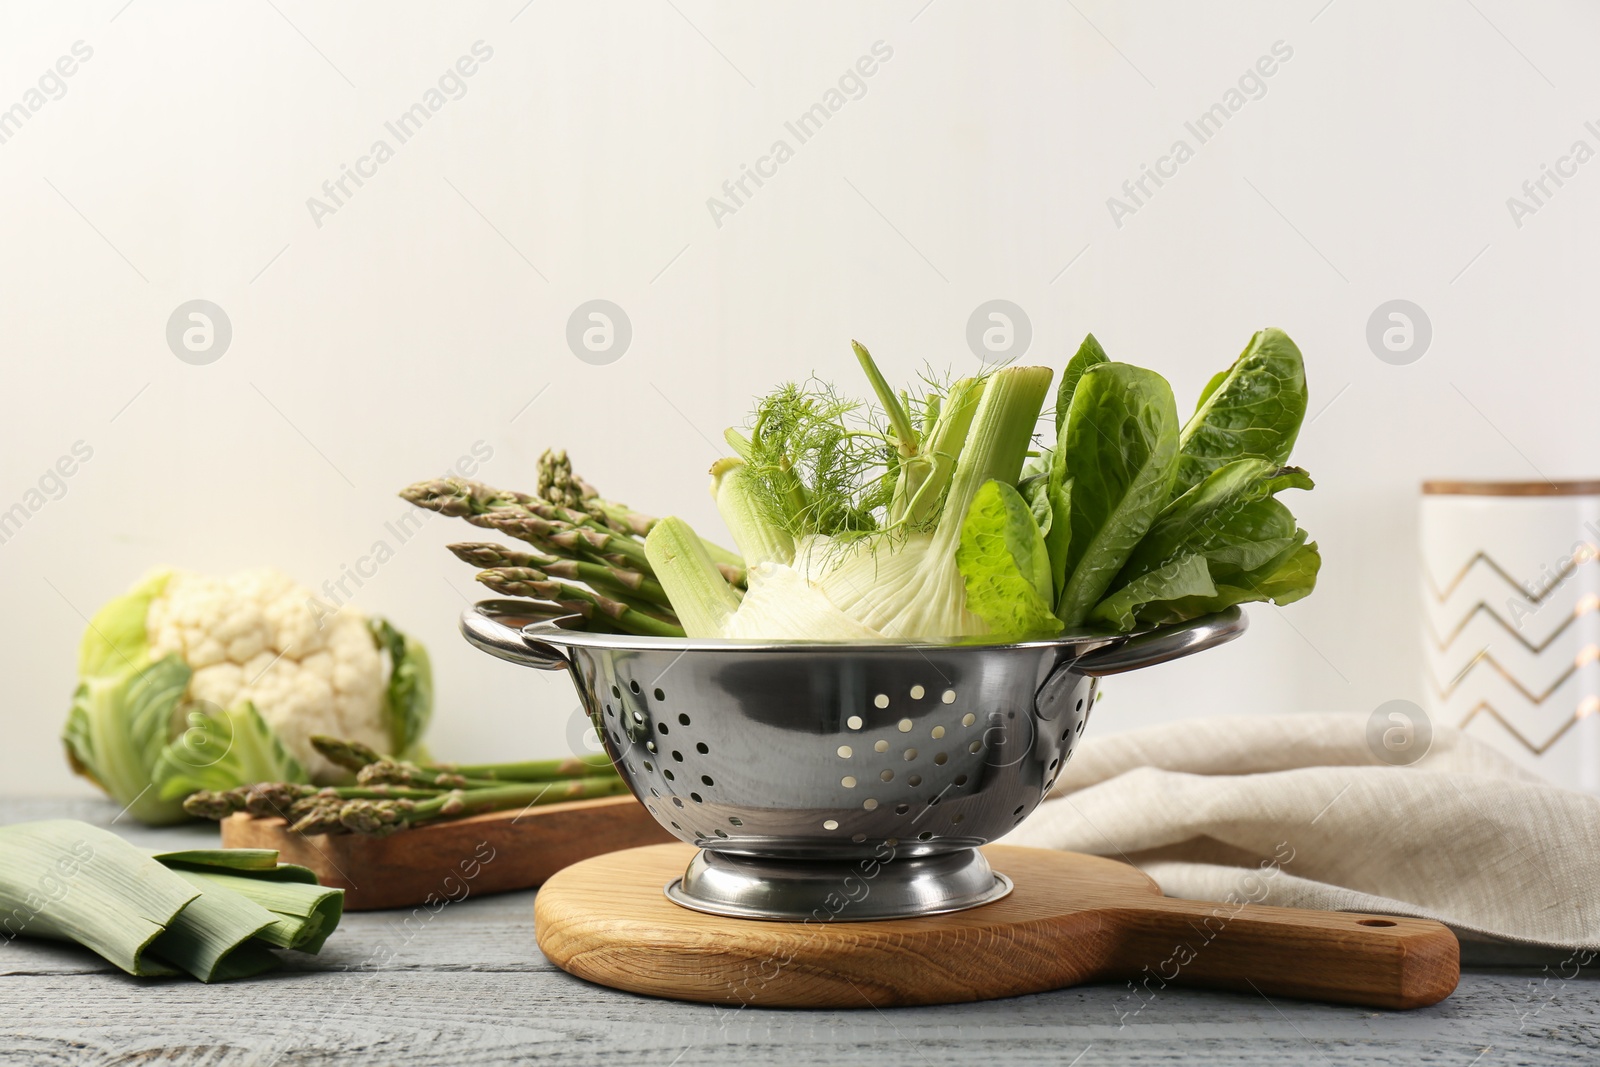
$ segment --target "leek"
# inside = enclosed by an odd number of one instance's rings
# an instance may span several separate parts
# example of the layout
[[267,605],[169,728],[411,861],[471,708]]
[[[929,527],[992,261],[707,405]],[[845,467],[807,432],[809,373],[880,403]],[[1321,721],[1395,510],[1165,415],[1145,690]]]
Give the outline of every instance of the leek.
[[342,917],[343,890],[319,887],[311,870],[279,863],[272,850],[209,850],[148,854],[110,832],[81,822],[58,820],[0,827],[0,931],[7,939],[22,935],[75,941],[130,974],[142,976],[187,973],[205,983],[250,976],[277,966],[275,947],[316,953]]

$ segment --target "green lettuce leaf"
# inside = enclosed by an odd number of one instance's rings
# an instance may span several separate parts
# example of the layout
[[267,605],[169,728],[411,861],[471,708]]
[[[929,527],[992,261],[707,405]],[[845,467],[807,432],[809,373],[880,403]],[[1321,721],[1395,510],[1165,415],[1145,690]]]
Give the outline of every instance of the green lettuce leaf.
[[1172,601],[1190,597],[1211,597],[1217,594],[1205,558],[1197,554],[1191,554],[1143,574],[1098,604],[1090,618],[1124,632],[1135,629],[1138,610],[1153,602]]
[[1291,339],[1276,327],[1258,331],[1226,374],[1209,382],[1195,411],[1180,433],[1181,455],[1174,493],[1183,493],[1226,462],[1245,457],[1259,457],[1279,466],[1287,462],[1307,407],[1306,378],[1301,354]]
[[1233,571],[1215,580],[1216,592],[1211,595],[1188,596],[1149,604],[1138,611],[1138,621],[1144,625],[1160,625],[1184,621],[1240,604],[1267,601],[1283,606],[1303,598],[1314,589],[1321,562],[1317,544],[1304,542],[1305,532],[1300,531],[1293,544],[1271,560],[1252,571]]
[[227,710],[192,705],[183,710],[183,733],[162,749],[149,777],[161,799],[178,801],[201,789],[220,791],[261,782],[311,782],[307,772],[285,746],[250,701],[244,701]]
[[1067,626],[1081,625],[1100,600],[1170,495],[1177,463],[1178,425],[1175,404],[1169,384],[1157,373],[1125,364],[1102,362],[1085,371],[1075,390],[1056,457],[1063,466],[1062,485],[1070,477],[1070,541],[1066,555],[1064,587],[1057,598],[1055,615]]
[[1163,508],[1110,588],[1115,589],[1164,564],[1196,552],[1215,562],[1225,562],[1246,569],[1258,566],[1287,546],[1287,540],[1273,545],[1272,540],[1291,538],[1297,532],[1293,516],[1280,504],[1262,503],[1273,494],[1287,488],[1311,489],[1314,483],[1300,468],[1281,468],[1262,458],[1245,458],[1225,464]]
[[1083,375],[1093,366],[1109,362],[1109,358],[1096,338],[1092,333],[1086,335],[1080,346],[1063,371],[1057,392],[1055,411],[1055,430],[1058,442],[1070,409],[1072,398]]
[[1044,538],[1027,503],[1013,487],[992,479],[978,489],[961,528],[956,562],[965,583],[967,608],[982,619],[996,636],[1017,637],[1060,632],[1061,622],[1049,611],[1052,588],[1050,561]]

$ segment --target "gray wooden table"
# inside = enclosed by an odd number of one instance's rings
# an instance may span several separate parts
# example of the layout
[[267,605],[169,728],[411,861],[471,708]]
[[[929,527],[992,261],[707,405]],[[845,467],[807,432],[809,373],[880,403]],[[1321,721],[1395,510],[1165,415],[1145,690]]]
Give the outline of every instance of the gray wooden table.
[[[211,986],[180,979],[131,979],[83,950],[40,941],[0,941],[0,1064],[186,1064],[214,1066],[285,1064],[493,1065],[518,1062],[573,1064],[734,1064],[1079,1065],[1150,1063],[1492,1065],[1600,1062],[1600,988],[1590,968],[1569,980],[1537,968],[1469,969],[1455,995],[1439,1005],[1411,1012],[1387,1012],[1200,991],[1167,990],[1141,1008],[1126,986],[1092,986],[1006,1000],[927,1008],[842,1011],[734,1010],[643,998],[583,983],[549,964],[534,944],[531,892],[463,900],[420,922],[405,912],[352,913],[317,958],[290,954],[285,970],[255,980]],[[106,826],[117,810],[104,802],[0,800],[0,823],[74,817]],[[215,829],[202,826],[152,832],[123,820],[113,828],[140,844],[215,846]]]

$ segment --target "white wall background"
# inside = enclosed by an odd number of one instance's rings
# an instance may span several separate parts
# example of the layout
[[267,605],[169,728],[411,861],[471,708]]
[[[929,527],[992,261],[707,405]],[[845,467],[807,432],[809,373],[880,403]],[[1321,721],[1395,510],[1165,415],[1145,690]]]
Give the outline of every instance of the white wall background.
[[[487,441],[486,480],[531,488],[534,458],[554,443],[609,495],[715,527],[704,475],[717,434],[775,381],[812,372],[857,388],[848,339],[862,338],[896,377],[929,362],[968,369],[965,320],[980,301],[1003,296],[1027,309],[1035,333],[1026,361],[1061,365],[1087,329],[1117,357],[1160,369],[1186,403],[1262,324],[1284,326],[1308,356],[1313,411],[1296,454],[1320,485],[1292,503],[1325,552],[1322,588],[1290,609],[1254,608],[1248,638],[1209,655],[1113,681],[1098,731],[1223,710],[1369,709],[1396,696],[1422,700],[1415,537],[1416,485],[1423,476],[1593,477],[1597,366],[1592,233],[1600,216],[1600,162],[1586,166],[1519,228],[1505,201],[1588,132],[1600,79],[1591,56],[1600,10],[1576,2],[1309,0],[1293,3],[713,3],[704,1],[427,3],[10,3],[0,10],[0,109],[17,102],[79,40],[94,54],[0,149],[0,511],[17,501],[80,439],[94,455],[0,550],[0,792],[73,791],[58,745],[84,616],[157,563],[220,571],[270,562],[317,586],[368,550],[405,506],[393,493]],[[435,519],[360,590],[356,603],[422,635],[435,654],[440,696],[434,747],[457,758],[564,751],[574,697],[567,681],[491,661],[458,638],[454,620],[473,582],[441,546],[465,530]],[[880,40],[893,59],[735,215],[715,225],[705,201],[758,155]],[[480,39],[494,56],[345,206],[316,225],[305,204]],[[1161,154],[1279,40],[1294,54],[1147,204],[1115,226],[1105,201]],[[590,367],[565,347],[568,314],[596,296],[626,308],[635,338],[620,362]],[[218,302],[234,325],[230,349],[206,367],[175,359],[163,336],[172,309],[196,297]],[[1423,359],[1405,367],[1380,362],[1364,340],[1371,311],[1397,297],[1425,308],[1435,336]]]

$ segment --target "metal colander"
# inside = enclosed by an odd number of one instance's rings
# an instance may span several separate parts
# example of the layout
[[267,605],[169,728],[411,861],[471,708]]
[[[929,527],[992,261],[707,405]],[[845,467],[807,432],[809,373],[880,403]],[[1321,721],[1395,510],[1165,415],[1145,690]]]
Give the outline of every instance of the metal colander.
[[470,642],[494,656],[541,669],[570,671],[583,705],[629,788],[665,828],[702,850],[667,894],[684,906],[722,914],[768,919],[870,919],[958,910],[1002,897],[1011,884],[992,872],[976,848],[1010,831],[1040,803],[1069,759],[1093,706],[1097,678],[1167,661],[1226,642],[1245,630],[1246,620],[1237,608],[1189,623],[1129,636],[1085,635],[1011,644],[791,643],[653,638],[569,631],[524,617],[516,601],[485,601],[463,612],[462,630]]

